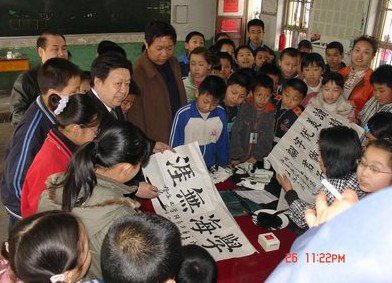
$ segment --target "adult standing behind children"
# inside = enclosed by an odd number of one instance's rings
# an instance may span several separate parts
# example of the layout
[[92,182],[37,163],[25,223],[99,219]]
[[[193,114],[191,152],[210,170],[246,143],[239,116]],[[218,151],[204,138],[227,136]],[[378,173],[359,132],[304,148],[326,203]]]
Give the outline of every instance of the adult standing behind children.
[[134,78],[140,90],[140,95],[136,97],[133,110],[128,113],[127,119],[142,129],[150,139],[168,143],[169,139],[172,122],[175,114],[179,108],[186,104],[187,99],[181,76],[181,72],[179,64],[173,54],[177,36],[174,28],[169,24],[158,21],[154,21],[147,24],[145,31],[145,43],[146,49],[138,59],[135,64]]
[[[10,103],[11,123],[14,128],[21,120],[26,111],[40,93],[40,91],[37,80],[39,66],[19,75],[15,82],[11,92]],[[37,40],[36,46],[38,54],[43,64],[49,59],[57,57],[60,58],[68,59],[67,47],[65,38],[63,35],[51,32],[44,32]]]
[[6,209],[10,216],[10,227],[21,217],[20,207],[20,203],[22,187],[26,174],[35,156],[40,149],[56,120],[53,112],[49,110],[49,96],[52,94],[67,96],[78,93],[80,85],[80,69],[75,65],[67,60],[59,58],[52,58],[45,62],[38,72],[38,82],[41,92],[41,94],[29,108],[20,122],[14,131],[4,156],[4,163],[3,176],[0,184],[2,199]]
[[260,47],[264,47],[265,45],[263,41],[263,38],[265,34],[264,27],[264,23],[262,20],[258,19],[253,19],[249,21],[247,25],[247,29],[249,34],[249,41],[248,45],[253,51]]
[[338,72],[343,75],[345,80],[344,91],[344,97],[352,103],[355,107],[355,111],[356,117],[360,111],[361,111],[365,104],[371,97],[373,94],[373,87],[370,81],[370,77],[373,71],[370,67],[370,64],[378,49],[378,44],[373,38],[362,36],[354,40],[354,45],[351,51],[351,62],[350,66],[343,68]]
[[[93,61],[91,69],[91,75],[94,83],[92,89],[87,93],[93,100],[96,107],[102,118],[101,123],[101,129],[104,130],[113,126],[116,122],[125,120],[121,108],[122,103],[129,93],[131,81],[132,69],[131,62],[126,59],[123,55],[112,53],[107,53],[98,57]],[[140,182],[136,196],[144,198],[151,198],[157,196],[156,187],[146,182]],[[166,143],[151,141],[151,145],[154,149],[154,152],[163,151],[170,148]]]

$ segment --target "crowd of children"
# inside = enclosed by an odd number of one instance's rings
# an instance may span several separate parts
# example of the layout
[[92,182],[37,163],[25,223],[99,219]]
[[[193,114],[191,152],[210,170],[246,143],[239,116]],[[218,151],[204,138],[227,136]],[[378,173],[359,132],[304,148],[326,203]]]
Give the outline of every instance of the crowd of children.
[[[349,67],[342,61],[344,53],[342,44],[335,41],[326,45],[325,56],[312,52],[312,44],[304,39],[297,48],[287,47],[278,55],[264,43],[264,22],[255,18],[247,24],[248,44],[237,47],[226,33],[215,35],[213,46],[206,48],[204,35],[195,30],[185,37],[185,53],[174,61],[173,48],[176,38],[174,29],[166,23],[152,24],[157,36],[146,36],[146,49],[142,56],[143,63],[154,69],[154,74],[138,85],[133,82],[133,71],[124,49],[110,41],[103,41],[98,47],[91,74],[85,73],[65,58],[47,58],[37,72],[37,82],[41,93],[26,112],[16,128],[6,153],[1,187],[2,199],[10,216],[10,236],[3,252],[6,261],[2,261],[0,279],[7,278],[12,282],[75,282],[83,278],[102,278],[106,282],[216,282],[216,264],[207,251],[197,246],[181,246],[180,233],[173,223],[159,216],[137,213],[139,203],[123,194],[146,198],[156,198],[159,190],[150,184],[128,185],[148,161],[151,153],[170,148],[158,140],[153,140],[137,127],[123,120],[142,106],[148,109],[150,102],[140,100],[149,82],[163,81],[169,93],[166,112],[171,112],[171,129],[169,143],[173,147],[197,141],[207,168],[234,166],[243,162],[256,163],[264,159],[289,130],[308,105],[321,107],[332,114],[341,116],[364,127],[368,144],[364,151],[355,130],[341,126],[322,129],[318,141],[320,170],[341,193],[351,187],[359,198],[392,185],[392,68],[388,65],[379,66],[373,73],[370,63],[378,47],[373,39],[363,36],[354,40]],[[305,209],[313,206],[300,199],[286,176],[277,174],[277,179],[285,192],[291,218],[299,227],[306,228]],[[151,51],[158,38],[173,44]],[[336,198],[321,187],[329,204]],[[148,52],[154,52],[155,61],[149,62]],[[162,112],[148,113],[158,119]],[[187,105],[181,95],[183,89],[186,93]],[[135,76],[140,83],[140,69]],[[181,72],[182,82],[175,76]]]

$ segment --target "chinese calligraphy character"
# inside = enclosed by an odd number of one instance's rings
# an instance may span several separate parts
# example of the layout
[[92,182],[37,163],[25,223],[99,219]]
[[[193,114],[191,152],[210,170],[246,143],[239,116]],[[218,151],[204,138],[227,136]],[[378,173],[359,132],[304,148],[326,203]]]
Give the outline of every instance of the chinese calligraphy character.
[[[168,166],[172,167],[173,171],[170,171],[168,168],[167,170],[169,174],[172,179],[174,188],[177,184],[176,182],[177,178],[180,183],[183,179],[186,180],[192,177],[190,175],[195,176],[195,174],[190,166],[189,161],[189,157],[181,158],[179,155],[176,159],[175,163],[173,163],[169,161],[166,162],[166,166]],[[181,160],[183,160],[185,164],[179,164]]]
[[314,108],[313,113],[313,114],[321,120],[323,121],[328,114],[321,109],[319,108]]
[[306,121],[307,122],[313,126],[316,130],[317,131],[319,131],[319,127],[321,127],[321,124],[319,124],[308,117]]
[[162,189],[159,189],[159,194],[165,194],[165,195],[167,199],[170,199],[172,195],[170,191],[168,186],[165,185]]
[[306,139],[310,142],[311,141],[311,137],[312,138],[316,135],[313,133],[308,133],[308,130],[305,128],[303,128],[300,134]]
[[318,152],[315,150],[311,150],[309,153],[309,157],[313,160],[317,162],[318,160]]
[[217,248],[220,253],[222,252],[222,248],[227,248],[228,252],[233,252],[234,247],[235,248],[239,248],[243,246],[238,240],[238,239],[239,238],[232,234],[230,234],[226,236],[214,236],[215,241],[208,239],[206,240],[212,245],[202,245],[202,247],[207,248]]
[[202,193],[203,189],[201,188],[199,189],[193,188],[187,190],[187,193],[185,193],[181,190],[180,189],[180,193],[176,195],[176,196],[182,200],[180,202],[184,212],[188,211],[188,206],[189,206],[191,213],[195,213],[193,207],[200,207],[200,205],[205,203],[203,199],[200,194]]
[[294,139],[294,143],[298,146],[303,148],[304,149],[305,149],[305,145],[304,147],[303,142],[299,137],[297,137]]
[[341,122],[336,119],[331,117],[330,122],[329,120],[329,125],[332,126],[339,126],[343,125]]
[[311,171],[313,171],[314,167],[312,164],[307,162],[307,160],[303,159],[302,164],[304,167]]
[[317,170],[316,172],[316,176],[320,179],[324,178],[323,177],[323,173],[321,171]]
[[292,158],[296,158],[297,157],[299,152],[298,152],[296,148],[294,148],[291,144],[290,147],[287,149],[286,150],[290,155]]
[[190,228],[194,231],[200,232],[200,234],[203,234],[203,232],[209,232],[210,236],[212,233],[212,231],[216,230],[217,228],[221,228],[220,224],[218,223],[222,220],[218,219],[214,219],[214,214],[210,215],[208,220],[203,221],[205,217],[201,216],[200,215],[200,220],[192,219],[189,221],[195,223],[196,227],[192,227]]

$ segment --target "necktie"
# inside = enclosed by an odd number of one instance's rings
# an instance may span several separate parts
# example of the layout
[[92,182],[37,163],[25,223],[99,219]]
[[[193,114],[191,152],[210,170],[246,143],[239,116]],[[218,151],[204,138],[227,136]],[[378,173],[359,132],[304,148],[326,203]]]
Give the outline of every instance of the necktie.
[[114,110],[115,109],[111,109],[110,113],[117,121],[118,119],[118,117]]

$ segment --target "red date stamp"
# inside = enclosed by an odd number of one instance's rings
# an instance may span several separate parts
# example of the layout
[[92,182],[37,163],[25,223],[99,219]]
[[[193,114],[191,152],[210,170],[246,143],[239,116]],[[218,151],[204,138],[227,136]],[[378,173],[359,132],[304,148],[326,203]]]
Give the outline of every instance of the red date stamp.
[[323,252],[316,253],[312,252],[307,252],[303,254],[302,253],[300,257],[297,253],[293,252],[295,253],[287,253],[284,259],[286,263],[296,263],[300,260],[304,260],[307,263],[326,264],[345,263],[346,259],[346,255],[344,254],[335,253]]

